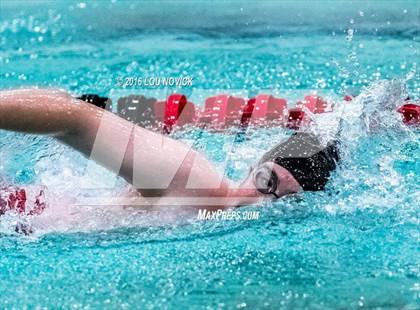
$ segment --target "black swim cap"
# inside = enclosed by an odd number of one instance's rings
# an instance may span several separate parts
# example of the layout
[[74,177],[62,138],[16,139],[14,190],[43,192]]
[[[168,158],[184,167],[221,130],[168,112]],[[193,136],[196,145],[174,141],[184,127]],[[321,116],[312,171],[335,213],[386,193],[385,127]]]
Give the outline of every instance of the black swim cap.
[[323,146],[315,135],[303,132],[297,132],[284,142],[277,145],[263,156],[259,163],[271,161],[282,166],[290,172],[302,187],[305,191],[316,191],[323,190],[330,176],[330,174],[336,167],[339,160],[337,141],[333,141],[327,144],[327,146]]

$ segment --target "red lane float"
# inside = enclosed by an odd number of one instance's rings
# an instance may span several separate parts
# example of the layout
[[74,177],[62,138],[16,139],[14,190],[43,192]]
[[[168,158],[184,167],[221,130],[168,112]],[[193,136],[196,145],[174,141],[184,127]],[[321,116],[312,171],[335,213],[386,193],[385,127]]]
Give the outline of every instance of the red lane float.
[[164,133],[170,133],[173,127],[177,122],[179,117],[183,111],[187,104],[187,99],[185,95],[177,94],[173,94],[168,97],[166,101],[165,108],[163,123],[163,129]]
[[346,95],[343,97],[344,101],[349,102],[351,102],[353,99],[354,98],[350,95]]
[[[190,124],[206,128],[210,130],[221,130],[230,126],[240,126],[245,127],[252,125],[263,126],[269,122],[276,126],[285,126],[292,129],[297,129],[309,123],[311,113],[315,114],[331,112],[332,108],[323,97],[315,95],[306,95],[303,100],[297,102],[296,107],[287,109],[287,100],[266,94],[261,94],[246,101],[242,98],[227,95],[223,94],[207,98],[203,110],[196,106],[183,94],[172,94],[164,101],[158,101],[154,98],[147,98],[143,96],[136,96],[132,95],[118,100],[117,111],[120,116],[141,126],[154,130],[158,130],[168,134],[176,127]],[[419,105],[412,103],[407,103],[399,108],[398,112],[403,115],[403,123],[408,124],[419,124]],[[82,98],[89,102],[93,103],[91,99],[95,95],[83,95]],[[347,94],[343,99],[350,104],[354,97]]]
[[43,213],[43,212],[46,208],[45,198],[44,191],[41,190],[39,194],[36,197],[33,207],[28,214],[31,215],[39,215]]
[[151,126],[155,126],[155,123],[158,118],[156,118],[156,114],[155,107],[157,100],[154,98],[147,98],[143,96],[133,95],[128,96],[120,98],[117,103],[117,112],[119,116],[134,123],[147,128]]
[[26,199],[27,201],[26,195],[26,191],[22,189],[17,189],[14,193],[10,193],[7,201],[9,209],[13,209],[17,211],[18,213],[23,214],[25,213],[26,205]]
[[183,125],[195,122],[196,120],[196,107],[192,102],[188,102],[185,95],[177,94],[173,94],[168,97],[166,101],[158,101],[154,98],[149,98],[139,95],[131,95],[127,97],[123,97],[118,100],[117,109],[118,115],[138,125],[151,129],[161,127],[164,132],[169,133],[174,125]]
[[195,124],[198,120],[198,116],[201,112],[199,108],[195,106],[196,105],[192,102],[188,100],[183,110],[180,114],[177,120],[177,125],[182,126],[190,124]]
[[197,120],[198,110],[192,102],[188,101],[186,95],[177,94],[173,94],[168,97],[166,101],[162,102],[156,102],[154,108],[154,116],[158,123],[163,123],[163,133],[170,133],[175,125],[178,126],[183,126],[189,124],[194,124]]
[[297,130],[304,125],[308,124],[309,123],[309,119],[305,112],[302,108],[298,107],[294,107],[296,108],[290,108],[286,125],[287,128]]
[[271,121],[275,121],[279,124],[283,124],[287,111],[287,100],[280,98],[276,98],[271,95],[262,94],[250,99],[249,99],[243,110],[241,121],[241,125],[245,127],[249,125],[263,125],[267,122]]
[[3,199],[0,196],[0,215],[2,215],[8,211],[15,211],[21,215],[40,215],[44,211],[46,207],[44,191],[41,190],[37,196],[35,197],[35,201],[27,213],[27,195],[25,189],[19,189],[19,188],[8,194],[7,198]]
[[327,112],[328,104],[322,97],[314,95],[308,95],[306,96],[305,96],[303,101],[299,101],[296,105],[298,107],[303,107],[307,108],[310,112],[316,114],[323,113]]
[[239,125],[240,123],[243,108],[245,104],[245,100],[242,98],[225,95],[220,95],[216,96],[210,97],[205,101],[205,106],[203,111],[199,119],[199,123],[203,125],[208,125],[215,129],[221,129],[228,126],[232,126]]
[[420,124],[420,105],[412,104],[414,103],[408,103],[398,108],[397,112],[401,113],[403,117],[403,122],[406,124],[412,125],[416,125]]

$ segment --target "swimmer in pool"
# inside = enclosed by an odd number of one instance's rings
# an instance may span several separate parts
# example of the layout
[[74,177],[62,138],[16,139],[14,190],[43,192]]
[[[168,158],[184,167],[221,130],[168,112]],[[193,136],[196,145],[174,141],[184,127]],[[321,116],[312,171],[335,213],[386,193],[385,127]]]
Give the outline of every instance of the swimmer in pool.
[[117,174],[135,187],[146,198],[158,198],[158,204],[193,206],[209,209],[216,209],[253,204],[267,198],[274,199],[306,190],[313,191],[323,190],[339,159],[337,145],[334,141],[323,147],[316,137],[308,133],[298,132],[266,153],[242,183],[238,184],[219,174],[213,164],[200,153],[184,143],[140,127],[114,114],[74,98],[63,92],[53,90],[27,89],[25,90],[0,91],[0,129],[32,134],[50,135]]

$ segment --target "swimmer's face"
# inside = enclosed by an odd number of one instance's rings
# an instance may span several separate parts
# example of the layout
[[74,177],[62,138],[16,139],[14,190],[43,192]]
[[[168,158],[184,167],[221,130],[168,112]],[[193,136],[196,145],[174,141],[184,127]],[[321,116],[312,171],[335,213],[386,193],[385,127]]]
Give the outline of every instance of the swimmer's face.
[[270,198],[271,199],[276,199],[286,195],[300,192],[302,189],[300,185],[288,170],[273,162],[265,162],[255,167],[251,168],[247,177],[240,187],[243,191],[247,193],[247,196],[257,198],[258,200]]

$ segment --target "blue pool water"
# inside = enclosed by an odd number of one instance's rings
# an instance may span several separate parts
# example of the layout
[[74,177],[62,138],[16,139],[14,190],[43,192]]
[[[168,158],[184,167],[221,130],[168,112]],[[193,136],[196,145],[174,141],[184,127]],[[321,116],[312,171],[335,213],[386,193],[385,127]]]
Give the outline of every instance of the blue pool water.
[[[20,219],[12,215],[0,217],[0,307],[5,308],[103,308],[214,309],[218,308],[315,309],[418,309],[420,305],[419,213],[420,155],[418,130],[403,127],[395,114],[381,114],[382,97],[393,93],[393,87],[379,80],[400,79],[413,99],[420,99],[420,77],[418,72],[420,7],[419,1],[289,2],[254,4],[245,1],[192,3],[109,1],[59,1],[53,4],[46,1],[23,2],[0,1],[0,89],[8,89],[29,86],[58,87],[74,94],[88,92],[111,96],[115,102],[120,94],[143,93],[163,99],[170,92],[181,91],[201,105],[203,96],[224,92],[253,95],[265,90],[293,101],[314,90],[338,100],[344,93],[370,94],[366,109],[379,110],[382,130],[373,130],[368,134],[362,122],[349,120],[344,135],[343,164],[334,175],[326,192],[310,193],[244,209],[262,211],[257,221],[198,221],[186,211],[174,209],[145,213],[137,210],[116,210],[75,206],[74,202],[81,198],[97,195],[83,186],[87,161],[78,154],[46,137],[26,136],[0,131],[0,185],[13,184],[27,188],[30,196],[44,188],[49,211],[38,219]],[[283,128],[253,130],[231,155],[230,175],[240,180],[262,153],[288,134]],[[193,131],[175,133],[174,137],[194,142],[221,168],[228,155],[227,143],[234,133],[210,133]],[[123,89],[116,87],[117,78],[131,76],[181,76],[193,77],[193,86],[181,89]],[[14,234],[16,221],[31,221],[36,233],[30,236]],[[125,184],[120,180],[114,189],[100,191],[100,195],[112,196],[125,191]],[[110,174],[96,166],[95,172],[102,178]]]

